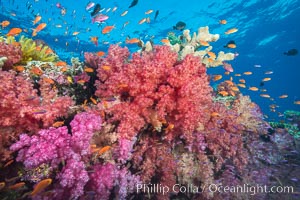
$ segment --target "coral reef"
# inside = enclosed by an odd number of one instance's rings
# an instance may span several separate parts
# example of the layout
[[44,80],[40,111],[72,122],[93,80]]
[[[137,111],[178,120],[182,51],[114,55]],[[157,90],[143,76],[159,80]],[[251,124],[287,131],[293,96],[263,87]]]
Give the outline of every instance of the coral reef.
[[[32,61],[21,67],[15,66],[16,71],[0,72],[0,80],[5,83],[0,88],[0,93],[4,100],[0,104],[0,125],[2,141],[6,141],[3,152],[10,156],[7,146],[20,139],[9,147],[17,156],[14,166],[22,169],[14,180],[21,180],[25,191],[30,190],[31,186],[46,178],[51,179],[52,183],[47,190],[36,195],[32,199],[64,199],[66,196],[73,199],[220,199],[238,199],[271,198],[272,194],[259,194],[253,197],[244,193],[215,193],[203,188],[211,184],[233,186],[245,184],[265,184],[269,186],[280,185],[282,175],[292,177],[288,173],[282,174],[275,169],[281,166],[288,166],[287,160],[297,164],[298,149],[293,137],[275,124],[265,122],[258,106],[247,96],[242,95],[232,80],[223,81],[215,91],[210,86],[206,67],[213,66],[218,59],[212,52],[209,43],[217,40],[219,36],[210,33],[205,26],[191,37],[189,31],[183,31],[183,39],[174,37],[168,46],[151,46],[136,53],[131,54],[127,48],[111,45],[106,56],[102,57],[92,53],[85,53],[85,66],[76,58],[71,59],[72,67],[63,61],[45,63]],[[165,194],[161,192],[149,192],[137,189],[138,185],[150,188],[157,185],[176,189]],[[10,194],[13,182],[6,182],[4,188],[4,194]],[[178,187],[189,188],[193,184],[195,192],[183,192]],[[198,49],[206,46],[202,53]],[[189,54],[184,48],[191,48]],[[7,139],[5,134],[14,137]],[[180,48],[174,52],[175,45]],[[209,64],[205,63],[209,59]]]

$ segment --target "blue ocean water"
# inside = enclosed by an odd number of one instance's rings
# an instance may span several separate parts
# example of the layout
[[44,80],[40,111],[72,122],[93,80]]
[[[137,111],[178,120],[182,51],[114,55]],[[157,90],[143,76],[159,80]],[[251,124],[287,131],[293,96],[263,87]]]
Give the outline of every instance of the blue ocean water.
[[[275,1],[265,0],[253,0],[249,1],[237,0],[228,1],[220,0],[192,0],[188,1],[170,0],[159,1],[141,0],[132,8],[128,8],[133,0],[121,1],[94,1],[101,5],[102,13],[108,15],[109,19],[103,24],[92,23],[90,14],[85,8],[89,1],[85,0],[76,1],[66,0],[60,2],[51,0],[32,0],[28,1],[8,0],[0,0],[0,22],[8,20],[11,25],[0,31],[2,35],[7,33],[10,28],[17,27],[28,30],[25,36],[31,37],[31,29],[35,27],[32,23],[36,15],[42,16],[41,22],[47,23],[47,27],[37,35],[34,39],[42,39],[58,54],[61,59],[70,62],[70,57],[79,57],[83,60],[82,52],[89,52],[106,51],[110,44],[118,43],[123,47],[127,37],[134,38],[139,38],[145,41],[152,39],[155,44],[161,44],[160,40],[166,37],[169,32],[182,33],[172,28],[178,21],[186,22],[186,28],[195,33],[200,26],[209,26],[211,33],[220,34],[222,38],[213,44],[215,52],[222,51],[240,54],[236,59],[230,62],[234,69],[232,76],[235,83],[241,78],[246,80],[247,88],[241,90],[243,94],[249,95],[254,102],[258,103],[269,121],[280,119],[282,113],[287,109],[300,111],[300,106],[293,103],[300,100],[299,78],[300,66],[300,55],[288,56],[282,54],[290,49],[300,49],[300,29],[299,25],[300,13],[300,1],[294,0],[280,0]],[[250,87],[257,87],[268,90],[263,94],[269,94],[272,98],[263,98],[260,91],[255,92],[248,89]],[[115,29],[109,34],[104,35],[100,32],[106,25],[114,25]],[[149,15],[151,22],[141,24],[137,23],[144,18],[149,16],[144,13],[151,8],[153,12]],[[230,40],[234,40],[237,45],[237,49],[228,49],[223,47]],[[207,70],[209,74],[222,74],[225,70],[221,67]],[[239,28],[238,32],[228,35],[223,34],[227,30],[234,27]],[[252,71],[253,75],[238,77],[233,75],[237,73],[242,74],[247,71]],[[90,37],[99,37],[99,43],[97,47],[90,41]],[[264,86],[260,86],[261,80],[269,76],[272,81],[265,82]],[[271,113],[269,105],[276,104],[276,111]],[[221,19],[227,19],[227,25],[218,24]],[[133,51],[139,48],[135,45],[126,45]],[[280,99],[279,95],[288,94],[288,98]],[[265,71],[272,71],[274,73],[266,76]],[[63,15],[61,7],[65,8],[66,14]],[[129,12],[124,16],[120,15],[125,11]],[[159,11],[156,19],[154,19],[156,11]],[[57,2],[61,4],[60,8],[56,7]],[[258,69],[255,65],[262,65]],[[79,31],[78,35],[72,34]],[[112,12],[114,6],[116,10]]]

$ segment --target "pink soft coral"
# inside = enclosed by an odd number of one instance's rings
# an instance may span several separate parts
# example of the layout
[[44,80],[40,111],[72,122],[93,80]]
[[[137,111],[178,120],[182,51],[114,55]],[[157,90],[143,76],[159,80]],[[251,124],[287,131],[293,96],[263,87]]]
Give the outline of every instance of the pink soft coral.
[[134,192],[136,188],[137,184],[141,183],[138,175],[133,175],[129,172],[127,168],[120,169],[116,165],[109,163],[107,163],[103,165],[96,165],[92,168],[94,172],[90,175],[90,181],[91,189],[96,192],[96,199],[109,199],[110,194],[114,191],[112,190],[116,185],[117,187],[116,188],[117,192],[115,193],[116,197],[116,199],[125,200],[128,195],[129,194]]
[[153,52],[134,53],[131,60],[128,61],[129,53],[127,49],[116,46],[111,46],[107,56],[99,65],[109,65],[111,70],[107,71],[102,68],[98,68],[98,75],[101,79],[97,84],[97,89],[96,94],[100,97],[119,96],[122,102],[114,106],[110,110],[113,115],[113,121],[119,121],[118,131],[120,136],[131,140],[147,123],[151,123],[153,114],[157,115],[157,119],[161,121],[166,121],[170,124],[175,124],[175,129],[165,133],[165,138],[170,141],[181,133],[188,142],[192,142],[191,135],[192,131],[198,126],[199,122],[204,123],[207,121],[207,112],[205,111],[211,103],[211,89],[209,84],[205,66],[201,62],[199,58],[191,55],[186,56],[182,62],[177,62],[177,53],[171,51],[169,47],[163,46],[156,46]]
[[0,57],[5,57],[8,59],[5,62],[3,67],[1,67],[5,70],[8,70],[12,68],[14,64],[18,63],[21,60],[22,56],[22,52],[20,48],[20,47],[15,46],[11,44],[7,44],[4,42],[0,42]]

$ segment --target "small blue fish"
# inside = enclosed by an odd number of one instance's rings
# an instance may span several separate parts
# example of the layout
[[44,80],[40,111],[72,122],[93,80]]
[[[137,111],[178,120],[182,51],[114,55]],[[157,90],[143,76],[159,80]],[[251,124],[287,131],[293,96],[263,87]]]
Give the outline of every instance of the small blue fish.
[[116,98],[112,96],[113,97],[108,97],[104,98],[105,101],[110,102],[117,100],[116,99]]
[[36,96],[30,96],[26,98],[25,101],[30,101],[36,98],[34,97]]
[[32,113],[37,114],[43,114],[47,112],[46,110],[36,110]]

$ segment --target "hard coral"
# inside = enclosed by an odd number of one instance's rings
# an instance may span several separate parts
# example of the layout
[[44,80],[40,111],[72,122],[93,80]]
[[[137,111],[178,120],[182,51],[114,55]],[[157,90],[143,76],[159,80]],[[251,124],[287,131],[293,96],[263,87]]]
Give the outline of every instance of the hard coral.
[[3,65],[4,66],[0,66],[0,68],[2,67],[3,70],[7,70],[12,69],[13,65],[17,63],[21,60],[22,56],[22,52],[20,48],[20,47],[12,45],[13,44],[7,44],[4,42],[0,42],[0,58],[6,57],[6,60],[3,60]]

